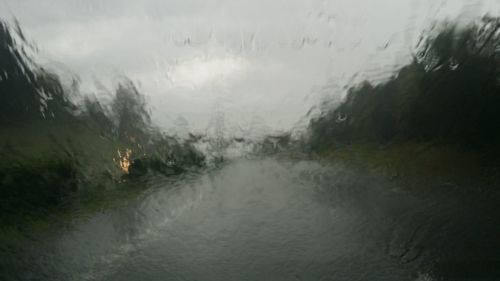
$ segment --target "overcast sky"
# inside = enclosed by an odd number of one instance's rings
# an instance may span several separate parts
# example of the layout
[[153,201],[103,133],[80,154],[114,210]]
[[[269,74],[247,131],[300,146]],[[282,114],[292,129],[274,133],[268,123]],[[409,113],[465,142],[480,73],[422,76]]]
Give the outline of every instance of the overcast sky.
[[[70,70],[81,79],[82,89],[87,92],[96,92],[96,79],[111,90],[119,75],[125,75],[134,81],[153,107],[154,121],[168,130],[176,124],[186,124],[191,130],[202,131],[209,125],[215,111],[224,112],[226,126],[241,134],[247,134],[250,127],[253,131],[289,129],[299,124],[310,108],[324,101],[341,97],[345,92],[345,86],[364,79],[377,81],[384,78],[407,61],[420,33],[437,19],[458,19],[465,22],[486,13],[497,15],[500,11],[500,0],[287,0],[144,0],[0,0],[0,17],[7,20],[17,18],[26,34],[39,48],[37,57],[40,62],[63,72]],[[238,126],[243,130],[234,130]]]

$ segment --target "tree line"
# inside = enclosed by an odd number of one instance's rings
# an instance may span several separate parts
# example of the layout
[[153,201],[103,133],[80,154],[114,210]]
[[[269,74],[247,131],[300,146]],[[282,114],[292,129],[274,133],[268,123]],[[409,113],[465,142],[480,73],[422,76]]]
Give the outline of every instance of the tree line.
[[500,18],[486,17],[465,27],[452,23],[437,24],[434,29],[422,37],[411,62],[403,67],[386,82],[376,85],[365,82],[350,88],[344,100],[338,107],[330,109],[310,122],[308,130],[309,134],[309,144],[311,149],[323,149],[337,145],[348,144],[353,142],[387,144],[409,141],[446,143],[466,148],[482,148],[499,143],[500,137]]
[[[113,99],[105,103],[94,95],[86,95],[80,92],[76,76],[69,86],[63,84],[60,77],[37,63],[30,54],[33,50],[17,23],[12,24],[0,20],[0,127],[0,200],[0,221],[12,215],[16,218],[24,212],[33,214],[41,210],[69,203],[81,193],[107,189],[125,180],[130,180],[152,172],[169,176],[203,166],[206,158],[189,140],[183,141],[168,135],[153,124],[145,97],[129,79],[123,78],[116,88],[108,93]],[[75,95],[83,96],[83,101],[76,102]]]

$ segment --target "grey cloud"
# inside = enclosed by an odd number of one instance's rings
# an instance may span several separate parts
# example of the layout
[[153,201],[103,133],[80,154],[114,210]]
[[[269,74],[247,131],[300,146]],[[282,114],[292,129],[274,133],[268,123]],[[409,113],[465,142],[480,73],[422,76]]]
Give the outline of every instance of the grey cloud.
[[[500,12],[500,2],[488,0],[437,1],[397,0],[374,1],[368,0],[273,0],[246,1],[242,0],[148,0],[142,1],[120,0],[2,0],[0,4],[0,17],[8,19],[15,15],[26,32],[41,48],[39,56],[47,61],[60,61],[81,76],[86,89],[92,90],[92,77],[97,77],[105,83],[113,80],[113,75],[124,74],[141,83],[141,88],[155,107],[154,115],[157,122],[167,129],[178,116],[183,116],[194,129],[204,129],[216,103],[225,108],[228,121],[244,124],[253,119],[263,120],[273,129],[291,128],[309,109],[327,96],[339,96],[343,94],[342,85],[352,82],[353,74],[359,73],[353,82],[365,79],[383,79],[390,71],[410,58],[411,49],[420,33],[432,20],[457,17],[466,11],[469,19],[479,14]],[[195,61],[216,67],[232,67],[225,64],[220,65],[216,62],[226,58],[238,58],[247,63],[237,78],[229,76],[223,83],[215,82],[192,87],[177,84],[168,76],[183,64]],[[329,83],[334,80],[337,86],[329,93],[313,90]]]

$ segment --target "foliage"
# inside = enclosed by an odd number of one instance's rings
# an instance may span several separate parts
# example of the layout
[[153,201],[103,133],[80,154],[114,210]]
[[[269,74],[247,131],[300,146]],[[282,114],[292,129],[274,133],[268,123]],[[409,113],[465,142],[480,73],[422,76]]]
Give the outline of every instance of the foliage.
[[[24,38],[18,29],[17,33],[13,33],[7,24],[1,21],[0,23],[0,124],[31,121],[41,119],[63,120],[69,117],[74,108],[63,91],[60,81],[56,76],[37,66],[26,54],[26,48],[30,47],[25,42]],[[16,34],[19,40],[22,44],[16,44]]]
[[118,140],[131,146],[134,146],[135,149],[142,149],[142,145],[148,142],[149,138],[148,130],[151,126],[151,121],[150,116],[146,109],[146,103],[143,96],[139,94],[139,93],[131,81],[126,81],[123,83],[119,84],[112,106],[112,110],[115,118],[116,118],[117,134]]
[[461,28],[451,24],[440,25],[436,32],[424,39],[418,48],[418,53],[410,64],[404,67],[392,78],[380,85],[371,85],[368,81],[350,89],[346,98],[340,106],[311,121],[309,128],[310,135],[309,142],[312,149],[323,149],[336,144],[343,144],[355,142],[365,142],[385,144],[409,141],[438,141],[457,145],[468,148],[476,148],[497,143],[500,139],[500,69],[500,19],[486,17],[476,24]]
[[111,103],[104,103],[95,97],[85,95],[82,104],[75,103],[71,94],[78,91],[78,83],[74,83],[72,91],[65,89],[57,75],[48,71],[32,60],[28,54],[29,45],[19,27],[12,29],[7,23],[0,21],[0,124],[3,128],[0,132],[0,153],[2,157],[0,164],[0,219],[4,219],[14,214],[34,213],[69,203],[81,193],[89,194],[90,189],[107,188],[110,179],[119,182],[125,175],[128,180],[152,171],[168,175],[180,173],[192,167],[201,167],[204,163],[204,156],[191,144],[168,137],[152,124],[146,101],[144,97],[130,80],[125,79],[116,87]]
[[72,157],[65,157],[53,156],[55,157],[44,159],[30,159],[29,163],[22,161],[22,159],[9,159],[10,161],[4,159],[0,169],[0,213],[1,211],[0,221],[5,220],[14,220],[25,214],[35,214],[44,209],[63,204],[73,194],[77,191],[81,175],[79,171],[79,164],[76,158]]

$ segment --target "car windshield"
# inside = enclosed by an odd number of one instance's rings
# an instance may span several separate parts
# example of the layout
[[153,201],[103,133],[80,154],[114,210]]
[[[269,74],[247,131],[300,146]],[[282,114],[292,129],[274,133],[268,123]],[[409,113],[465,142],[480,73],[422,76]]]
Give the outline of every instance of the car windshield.
[[500,2],[496,0],[163,0],[0,0],[0,280],[421,280],[500,280],[500,52]]

